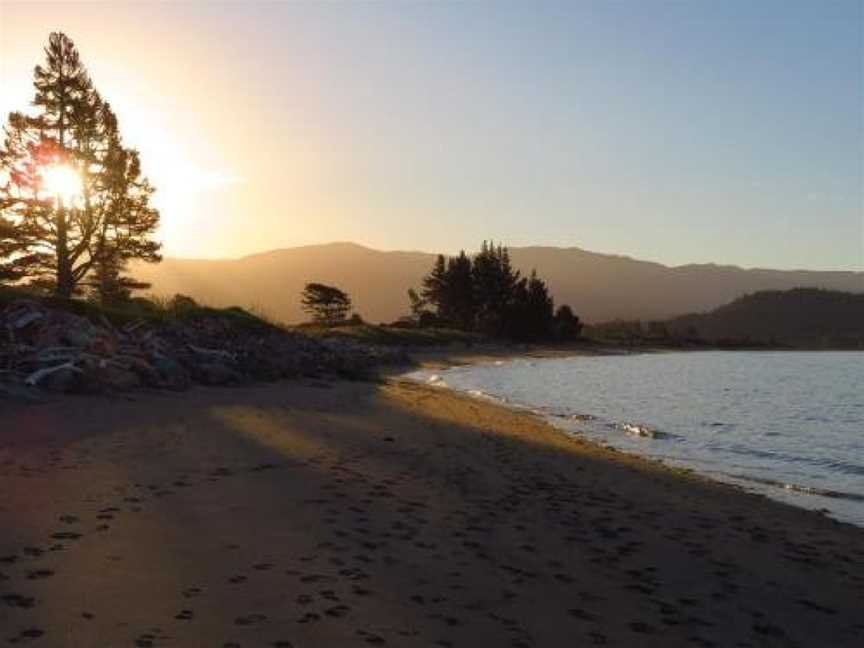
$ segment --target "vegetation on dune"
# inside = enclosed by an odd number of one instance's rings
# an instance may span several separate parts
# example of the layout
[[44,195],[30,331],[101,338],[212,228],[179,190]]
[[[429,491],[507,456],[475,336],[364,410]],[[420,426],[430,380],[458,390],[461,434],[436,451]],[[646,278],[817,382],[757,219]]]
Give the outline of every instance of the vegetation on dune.
[[238,325],[248,329],[269,330],[283,328],[257,313],[237,306],[218,308],[201,305],[188,296],[179,295],[169,298],[154,296],[132,298],[121,303],[104,306],[91,300],[78,298],[65,298],[18,287],[0,286],[0,310],[12,303],[23,300],[32,300],[49,307],[83,317],[95,323],[105,320],[116,326],[142,321],[154,324],[173,321],[181,322],[216,316],[230,319]]
[[310,323],[297,326],[296,329],[312,337],[321,338],[339,338],[352,341],[385,346],[429,347],[455,344],[472,345],[486,341],[483,335],[449,328],[427,327],[410,327],[394,325],[376,325],[365,323],[348,323],[337,326],[329,326]]

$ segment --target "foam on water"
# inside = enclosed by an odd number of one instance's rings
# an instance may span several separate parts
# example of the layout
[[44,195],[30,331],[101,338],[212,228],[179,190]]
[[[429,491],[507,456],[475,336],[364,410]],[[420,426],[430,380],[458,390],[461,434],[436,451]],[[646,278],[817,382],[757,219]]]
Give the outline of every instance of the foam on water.
[[421,371],[411,374],[414,378],[535,411],[568,433],[585,436],[600,443],[694,469],[708,475],[787,502],[814,509],[827,509],[833,516],[864,527],[864,354],[857,352],[694,352],[519,360],[453,368],[435,373]]

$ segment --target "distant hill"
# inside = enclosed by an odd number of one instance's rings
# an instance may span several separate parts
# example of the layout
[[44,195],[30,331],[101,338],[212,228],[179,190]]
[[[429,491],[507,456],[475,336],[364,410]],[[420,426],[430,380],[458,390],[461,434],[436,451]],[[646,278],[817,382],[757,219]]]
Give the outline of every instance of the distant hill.
[[[391,321],[408,312],[407,288],[419,286],[421,277],[430,269],[436,255],[419,252],[383,252],[347,242],[275,250],[232,260],[200,260],[169,258],[157,265],[136,265],[133,274],[153,284],[156,294],[184,293],[215,306],[239,305],[257,307],[278,320],[294,323],[303,319],[298,297],[305,282],[313,281],[334,284],[349,292],[359,313],[372,322]],[[864,292],[864,272],[784,271],[740,268],[732,266],[690,265],[675,267],[618,256],[590,252],[578,248],[526,247],[509,249],[515,266],[528,273],[534,267],[548,282],[557,303],[569,303],[585,322],[619,319],[664,319],[681,314],[707,311],[749,293],[764,290],[786,290],[798,287],[813,287],[852,292]]]
[[864,348],[864,295],[815,289],[795,289],[788,291],[764,291],[742,297],[709,313],[689,315],[676,318],[667,323],[667,328],[675,335],[695,334],[710,342],[749,340],[762,343],[773,342],[799,347],[844,348]]

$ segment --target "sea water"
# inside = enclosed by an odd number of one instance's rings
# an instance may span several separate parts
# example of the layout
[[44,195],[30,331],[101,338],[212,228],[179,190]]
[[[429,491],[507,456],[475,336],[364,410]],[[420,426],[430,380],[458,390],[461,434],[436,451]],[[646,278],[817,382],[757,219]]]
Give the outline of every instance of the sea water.
[[826,510],[832,516],[864,527],[864,353],[858,352],[680,352],[515,360],[412,373],[412,378],[535,411],[569,434],[582,435],[602,444],[696,470],[701,473],[803,507]]

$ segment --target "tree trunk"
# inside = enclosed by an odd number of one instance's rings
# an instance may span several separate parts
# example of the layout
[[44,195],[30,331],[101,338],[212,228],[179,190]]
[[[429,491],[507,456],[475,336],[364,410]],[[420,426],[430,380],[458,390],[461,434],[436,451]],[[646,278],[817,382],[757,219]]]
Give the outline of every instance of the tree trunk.
[[[68,246],[68,225],[63,197],[58,194],[56,208],[57,213],[56,220],[57,235],[56,246],[57,267],[56,286],[56,296],[67,299],[71,297],[74,287],[72,271],[72,261],[70,257]],[[58,139],[60,150],[64,152],[62,161],[66,163],[65,146],[65,122],[66,108],[65,95],[60,99],[60,110],[58,118]]]
[[62,198],[58,198],[57,211],[57,230],[56,253],[57,258],[56,279],[56,292],[57,296],[67,299],[71,297],[74,287],[71,263],[69,256],[68,243],[67,223],[65,215],[65,209]]

